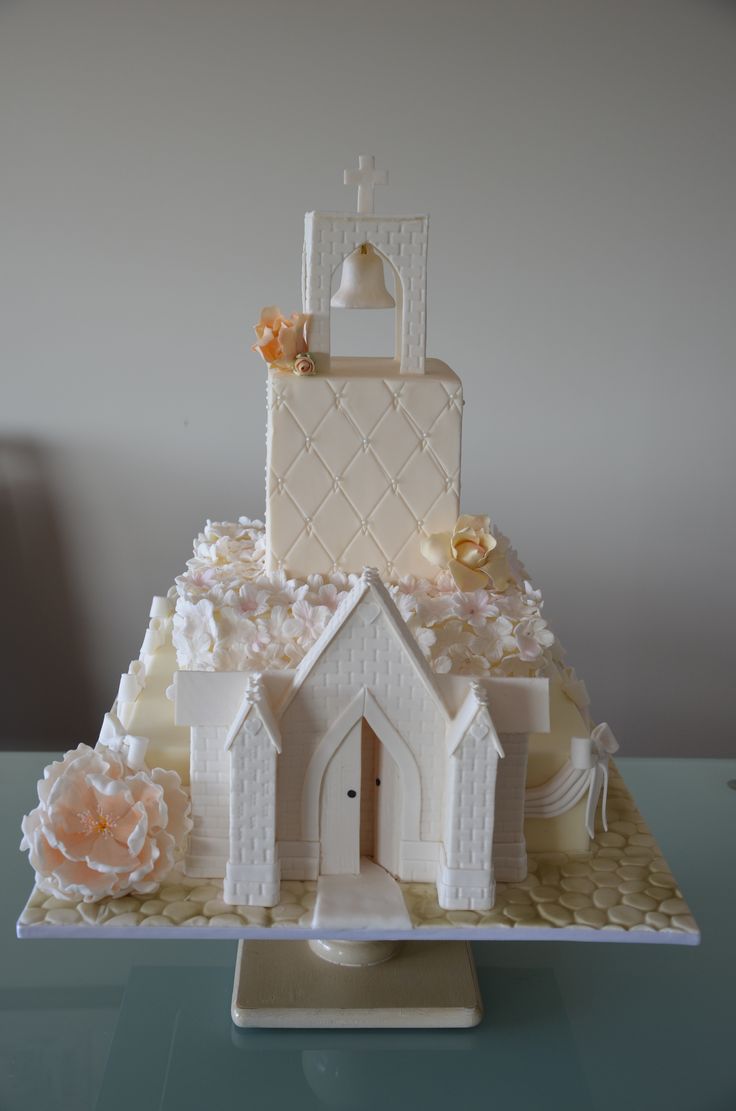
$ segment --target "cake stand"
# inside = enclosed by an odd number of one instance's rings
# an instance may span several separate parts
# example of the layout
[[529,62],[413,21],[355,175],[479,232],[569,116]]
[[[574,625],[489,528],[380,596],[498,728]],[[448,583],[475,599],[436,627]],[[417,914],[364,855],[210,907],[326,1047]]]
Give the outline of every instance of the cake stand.
[[440,909],[433,884],[399,883],[409,925],[359,925],[366,908],[357,903],[331,925],[322,882],[283,881],[281,903],[271,908],[229,906],[223,901],[222,880],[204,880],[173,872],[153,899],[126,897],[90,904],[61,901],[34,889],[16,924],[20,939],[66,938],[239,940],[231,1013],[236,1025],[246,1027],[463,1027],[478,1024],[483,1011],[469,945],[470,941],[552,941],[698,945],[700,932],[669,868],[617,769],[612,763],[608,802],[608,831],[598,827],[589,854],[530,853],[528,876],[519,883],[497,885],[495,906],[486,913]]

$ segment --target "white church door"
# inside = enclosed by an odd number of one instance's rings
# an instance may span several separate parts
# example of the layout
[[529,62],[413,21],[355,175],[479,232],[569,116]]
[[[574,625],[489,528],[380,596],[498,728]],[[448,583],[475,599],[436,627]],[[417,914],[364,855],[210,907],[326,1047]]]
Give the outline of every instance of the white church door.
[[399,768],[386,748],[363,718],[352,727],[328,763],[322,783],[320,806],[321,874],[359,874],[361,856],[370,858],[394,875],[398,871],[401,794]]
[[384,744],[380,743],[366,722],[364,730],[375,738],[373,769],[374,778],[372,795],[373,811],[373,824],[372,851],[365,854],[373,857],[374,861],[393,875],[398,875],[399,863],[400,812],[401,802],[399,771],[398,766]]
[[359,719],[351,728],[329,761],[322,780],[320,803],[320,831],[321,851],[320,872],[325,875],[360,874],[360,819],[361,747],[362,719]]

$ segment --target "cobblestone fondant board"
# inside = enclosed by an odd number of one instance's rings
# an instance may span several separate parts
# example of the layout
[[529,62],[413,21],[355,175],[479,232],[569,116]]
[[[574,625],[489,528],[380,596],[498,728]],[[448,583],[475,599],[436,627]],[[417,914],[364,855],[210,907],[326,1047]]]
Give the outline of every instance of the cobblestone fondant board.
[[446,911],[439,907],[435,884],[409,883],[400,885],[412,922],[412,931],[350,930],[328,931],[311,928],[318,882],[285,881],[281,885],[281,902],[273,907],[232,906],[224,903],[222,879],[209,881],[174,873],[155,897],[106,899],[96,904],[64,902],[34,890],[16,925],[19,938],[126,937],[227,939],[257,937],[307,938],[316,936],[376,938],[405,936],[448,939],[605,941],[698,945],[699,929],[668,866],[617,770],[612,765],[608,804],[609,832],[598,829],[590,854],[529,853],[528,876],[519,883],[497,883],[495,904],[490,911]]

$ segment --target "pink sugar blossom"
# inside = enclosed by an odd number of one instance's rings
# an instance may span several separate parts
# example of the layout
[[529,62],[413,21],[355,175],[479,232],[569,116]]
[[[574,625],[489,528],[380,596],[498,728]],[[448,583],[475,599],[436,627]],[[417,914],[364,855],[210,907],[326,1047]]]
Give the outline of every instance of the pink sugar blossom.
[[331,611],[324,605],[313,606],[303,599],[294,603],[290,617],[283,622],[281,634],[285,640],[296,638],[302,647],[309,647],[323,631],[331,616]]
[[334,613],[340,601],[341,594],[337,586],[333,583],[325,583],[318,586],[310,586],[310,591],[308,598],[313,605],[325,607]]
[[542,618],[533,618],[519,623],[514,632],[515,639],[518,646],[520,656],[522,660],[534,660],[541,656],[543,649],[551,647],[554,643],[555,638]]
[[236,590],[231,590],[226,593],[224,599],[224,604],[232,607],[237,613],[249,616],[261,614],[269,607],[269,594],[267,590],[261,589],[251,582],[242,585]]
[[492,597],[486,589],[480,589],[469,592],[459,592],[454,595],[452,601],[454,614],[476,629],[482,629],[489,618],[498,617],[499,613],[498,607],[493,604]]

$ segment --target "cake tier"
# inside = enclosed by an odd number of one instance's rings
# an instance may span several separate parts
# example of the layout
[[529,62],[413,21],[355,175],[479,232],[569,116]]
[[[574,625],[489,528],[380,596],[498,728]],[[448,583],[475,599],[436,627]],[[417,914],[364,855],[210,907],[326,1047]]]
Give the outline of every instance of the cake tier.
[[459,515],[462,390],[460,379],[446,364],[428,359],[425,375],[403,375],[394,359],[332,358],[330,372],[303,378],[275,369],[269,370],[267,453],[267,570],[305,577],[312,573],[358,572],[366,565],[375,567],[385,581],[394,581],[406,574],[427,575],[434,572],[419,550],[424,536],[452,529]]
[[[242,518],[238,523],[209,523],[195,542],[194,557],[176,583],[172,634],[175,655],[164,645],[152,658],[143,689],[125,720],[129,731],[150,737],[155,762],[175,767],[188,779],[190,753],[189,730],[174,723],[172,703],[160,697],[176,670],[223,673],[222,681],[238,688],[237,672],[284,674],[300,664],[357,582],[359,576],[340,573],[291,579],[282,573],[269,574],[265,568],[265,531],[262,523]],[[458,591],[450,575],[440,572],[433,580],[407,577],[387,589],[433,672],[445,682],[464,676],[493,677],[522,676],[549,678],[551,731],[528,736],[528,786],[536,790],[555,780],[570,758],[570,737],[585,737],[590,730],[585,687],[565,664],[559,645],[543,617],[541,594],[531,586],[527,572],[506,539],[494,529],[500,543],[497,582],[505,587],[466,593]],[[587,847],[583,801],[551,818],[536,801],[534,814],[527,815],[525,834],[529,848],[583,852]],[[216,731],[206,741],[221,749]]]
[[[358,576],[341,572],[289,578],[283,571],[268,572],[264,524],[242,518],[236,523],[208,523],[194,543],[194,556],[176,582],[176,607],[173,624],[173,638],[179,669],[207,671],[263,671],[296,666],[321,634],[344,596],[353,588]],[[494,527],[498,542],[493,576],[504,586],[467,593],[459,591],[451,575],[433,568],[433,578],[407,576],[387,588],[435,674],[548,676],[563,677],[575,703],[586,705],[583,688],[563,662],[561,649],[543,616],[541,593],[533,588],[527,572],[508,540]]]

